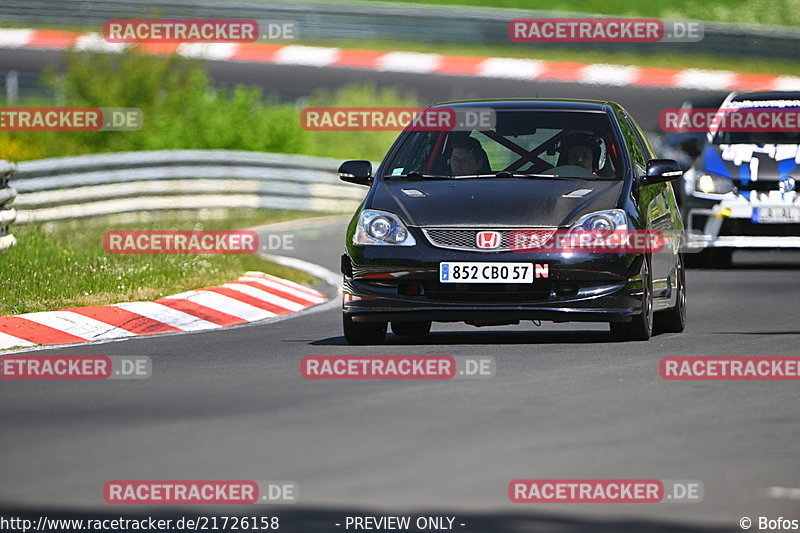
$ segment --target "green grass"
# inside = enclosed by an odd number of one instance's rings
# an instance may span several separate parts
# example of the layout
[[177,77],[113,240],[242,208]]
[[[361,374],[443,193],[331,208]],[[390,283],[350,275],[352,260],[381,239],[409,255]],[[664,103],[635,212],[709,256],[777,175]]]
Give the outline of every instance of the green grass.
[[103,234],[109,230],[217,230],[242,229],[268,223],[307,217],[309,213],[300,211],[248,209],[243,210],[218,211],[215,218],[200,219],[197,212],[132,215],[127,217],[111,216],[36,225],[11,226],[18,241],[17,245],[0,257],[0,315],[53,310],[76,306],[112,304],[127,301],[150,300],[188,290],[219,284],[236,279],[245,271],[260,271],[311,285],[316,280],[307,274],[263,260],[255,254],[228,255],[122,255],[105,253],[102,244]]
[[644,17],[683,19],[694,19],[729,23],[764,24],[795,26],[800,25],[800,0],[707,0],[703,1],[691,0],[562,0],[555,2],[548,0],[387,0],[427,4],[454,6],[464,5],[582,13]]

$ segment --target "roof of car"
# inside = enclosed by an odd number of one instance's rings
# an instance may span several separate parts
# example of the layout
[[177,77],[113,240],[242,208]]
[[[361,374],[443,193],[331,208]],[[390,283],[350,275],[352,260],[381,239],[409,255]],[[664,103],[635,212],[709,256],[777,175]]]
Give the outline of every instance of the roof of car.
[[619,105],[612,102],[596,100],[558,99],[530,98],[532,99],[492,99],[461,101],[441,102],[430,107],[490,107],[496,109],[528,109],[559,110],[605,112],[612,106]]
[[752,101],[775,100],[800,100],[800,91],[764,91],[762,92],[744,92],[735,94],[732,98],[732,101],[739,101],[748,100]]

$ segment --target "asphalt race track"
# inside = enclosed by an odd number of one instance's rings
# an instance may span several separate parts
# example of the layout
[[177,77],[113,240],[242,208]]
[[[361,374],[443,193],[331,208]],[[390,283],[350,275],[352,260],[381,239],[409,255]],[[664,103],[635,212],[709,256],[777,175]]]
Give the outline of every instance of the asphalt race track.
[[[796,381],[669,382],[658,377],[658,362],[664,356],[797,356],[800,336],[795,300],[800,253],[737,252],[732,269],[688,271],[689,324],[685,333],[657,335],[648,342],[613,343],[605,325],[551,324],[486,328],[437,324],[424,343],[390,336],[382,347],[351,347],[342,338],[338,300],[282,321],[192,334],[171,335],[29,352],[52,354],[150,355],[154,374],[145,381],[5,381],[0,388],[0,472],[0,511],[27,509],[30,515],[95,517],[276,513],[287,532],[332,532],[345,515],[376,513],[455,516],[467,532],[536,533],[740,531],[740,517],[800,518],[799,492],[774,489],[800,487],[800,399]],[[646,127],[654,124],[660,110],[701,92],[642,89],[247,64],[211,64],[214,78],[229,83],[255,83],[292,97],[358,80],[407,86],[430,101],[462,97],[546,96],[603,98],[619,101]],[[289,506],[206,509],[105,505],[102,484],[112,479],[278,479],[298,482],[301,501]],[[493,355],[498,363],[496,376],[486,380],[428,381],[309,381],[299,375],[303,355]],[[705,485],[702,503],[543,505],[509,503],[507,484],[516,478],[557,479],[698,479]],[[295,250],[280,252],[338,271],[346,218],[334,218],[282,230],[294,234]],[[0,67],[37,70],[60,55],[52,52],[2,51]],[[334,297],[336,288],[319,286]]]
[[[417,343],[389,335],[383,347],[351,347],[344,343],[336,304],[280,322],[205,333],[175,335],[48,350],[48,354],[149,355],[153,360],[153,377],[143,381],[5,382],[0,392],[3,425],[0,462],[5,480],[0,491],[2,506],[86,513],[93,517],[120,512],[102,503],[101,488],[110,479],[285,479],[299,482],[300,503],[270,508],[294,531],[332,531],[344,515],[367,512],[450,513],[470,527],[464,531],[736,531],[740,516],[790,516],[798,510],[798,500],[770,497],[770,487],[796,487],[799,473],[796,383],[789,382],[667,382],[658,377],[658,359],[668,355],[796,355],[798,336],[793,286],[800,255],[740,253],[732,270],[688,272],[690,319],[686,333],[658,335],[647,342],[613,343],[604,325],[523,325],[480,329],[464,325],[436,325],[427,343]],[[494,355],[498,364],[495,378],[472,381],[308,381],[299,376],[300,357],[325,354]],[[553,505],[511,504],[505,491],[512,478],[546,479],[639,478],[702,480],[706,498],[700,503]],[[343,217],[283,230],[294,234],[295,250],[287,253],[335,270],[342,247]],[[126,512],[165,514],[164,509],[124,506]]]

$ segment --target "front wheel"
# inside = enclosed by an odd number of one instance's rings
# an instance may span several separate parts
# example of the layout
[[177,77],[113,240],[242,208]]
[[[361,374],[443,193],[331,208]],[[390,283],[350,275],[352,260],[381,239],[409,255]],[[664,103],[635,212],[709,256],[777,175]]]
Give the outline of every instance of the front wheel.
[[343,314],[343,329],[344,335],[349,344],[356,345],[364,345],[383,344],[387,330],[387,322],[371,323],[358,323],[353,321],[351,316]]
[[649,260],[644,258],[641,274],[642,284],[642,300],[641,311],[633,317],[630,322],[610,323],[611,334],[616,340],[625,341],[649,340],[652,335],[653,329],[653,309],[652,286],[652,278],[650,272]]
[[685,277],[685,272],[683,265],[682,255],[680,255],[677,270],[677,294],[676,305],[671,309],[656,313],[655,318],[655,326],[660,332],[671,333],[679,333],[684,331],[686,323],[686,300]]

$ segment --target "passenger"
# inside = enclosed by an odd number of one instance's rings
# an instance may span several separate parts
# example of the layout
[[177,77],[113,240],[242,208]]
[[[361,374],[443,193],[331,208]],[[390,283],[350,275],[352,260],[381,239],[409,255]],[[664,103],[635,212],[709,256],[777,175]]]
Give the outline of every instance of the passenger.
[[453,175],[461,175],[482,174],[491,172],[487,154],[478,140],[472,137],[465,137],[455,139],[453,150],[451,155],[450,164]]
[[599,171],[599,162],[601,153],[600,142],[597,138],[585,133],[573,133],[568,135],[561,141],[559,146],[560,154],[559,160],[557,166],[571,165],[580,167],[590,172],[597,174]]

